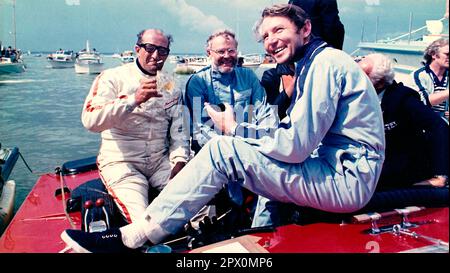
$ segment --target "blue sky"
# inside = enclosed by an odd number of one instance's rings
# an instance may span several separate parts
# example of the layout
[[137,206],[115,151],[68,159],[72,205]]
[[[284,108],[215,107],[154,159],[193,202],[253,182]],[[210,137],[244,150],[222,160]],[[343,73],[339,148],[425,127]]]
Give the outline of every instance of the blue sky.
[[[262,46],[256,42],[251,30],[261,11],[264,7],[273,3],[286,3],[286,0],[125,0],[16,0],[17,47],[24,50],[39,51],[53,51],[59,48],[71,49],[78,51],[84,47],[86,38],[90,40],[91,46],[102,52],[118,52],[132,48],[136,40],[136,34],[142,29],[152,27],[160,28],[173,35],[175,41],[172,47],[172,52],[181,53],[203,53],[206,38],[214,29],[226,27],[233,29],[239,36],[239,49],[244,53],[264,53]],[[443,16],[446,0],[338,0],[341,19],[346,29],[344,48],[349,53],[354,50],[361,36],[362,25],[365,25],[365,38],[369,40],[374,39],[376,16],[380,16],[379,37],[393,37],[408,30],[410,12],[414,13],[413,28],[423,26],[426,19],[438,19]],[[0,38],[4,45],[12,45],[12,0],[0,0]]]

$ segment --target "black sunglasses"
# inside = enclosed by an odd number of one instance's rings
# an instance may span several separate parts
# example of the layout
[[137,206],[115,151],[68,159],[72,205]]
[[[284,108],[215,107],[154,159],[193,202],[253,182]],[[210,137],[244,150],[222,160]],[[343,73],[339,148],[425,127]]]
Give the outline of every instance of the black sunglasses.
[[144,43],[142,44],[138,44],[138,46],[144,48],[146,52],[150,53],[150,54],[156,51],[157,50],[160,56],[165,56],[169,55],[170,51],[170,49],[165,47],[154,45],[150,43]]

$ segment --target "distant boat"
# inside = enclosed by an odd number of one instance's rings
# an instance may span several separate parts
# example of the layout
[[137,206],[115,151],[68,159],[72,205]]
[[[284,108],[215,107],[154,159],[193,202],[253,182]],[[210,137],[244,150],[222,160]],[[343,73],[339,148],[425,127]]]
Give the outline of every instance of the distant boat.
[[[363,56],[372,53],[380,53],[385,55],[392,59],[396,63],[395,68],[397,80],[402,81],[412,72],[422,66],[423,56],[426,47],[434,41],[440,38],[444,38],[448,39],[448,18],[445,17],[438,20],[427,20],[424,26],[414,30],[410,30],[407,32],[392,39],[377,40],[374,42],[366,42],[362,41],[358,45],[358,49],[350,55]],[[412,24],[412,13],[410,16],[410,27]],[[428,32],[421,36],[419,36],[425,32]],[[377,20],[377,29],[378,27],[378,18]],[[447,7],[447,15],[448,13],[448,5]],[[363,32],[361,40],[363,40]]]
[[246,55],[241,55],[237,58],[242,58],[242,67],[248,67],[246,68],[256,69],[260,66],[262,62],[262,58],[260,54],[244,54]]
[[86,48],[77,53],[79,54],[78,55],[75,62],[75,72],[79,74],[98,74],[102,72],[104,68],[104,64],[100,55],[101,54],[94,49],[90,51],[89,42],[88,40],[86,43]]
[[9,57],[1,57],[0,60],[0,75],[5,74],[16,73],[20,73],[24,72],[26,67],[24,62],[20,59],[16,62],[11,61],[11,58]]
[[130,62],[134,62],[136,58],[133,51],[128,50],[123,52],[122,52],[120,56],[120,59],[123,64],[130,63]]
[[204,56],[186,56],[188,57],[184,57],[184,64],[185,62],[187,66],[192,69],[196,72],[205,67],[211,64],[211,62],[208,57]]
[[171,55],[168,57],[169,63],[174,63],[174,64],[178,63],[183,60],[183,57],[179,55]]
[[195,73],[201,69],[211,64],[211,63],[208,57],[204,56],[186,56],[182,57],[172,57],[173,61],[174,59],[178,59],[176,67],[174,69],[174,73],[181,74],[191,74]]
[[266,69],[275,68],[277,64],[275,60],[271,55],[265,54],[265,55],[259,67],[260,68],[266,70]]
[[174,69],[173,72],[177,74],[193,74],[197,71],[194,68],[190,67],[185,63],[178,63]]
[[63,50],[61,49],[47,56],[47,60],[48,60],[52,68],[57,68],[55,69],[64,68],[69,68],[74,67],[75,61],[75,55],[73,51],[71,50]]
[[0,75],[5,74],[16,73],[20,73],[25,72],[26,65],[22,58],[21,52],[17,49],[16,42],[16,19],[15,4],[15,0],[12,2],[13,10],[13,29],[14,47],[11,51],[6,54],[9,48],[4,51],[0,42],[0,52],[5,52],[3,55],[0,53]]

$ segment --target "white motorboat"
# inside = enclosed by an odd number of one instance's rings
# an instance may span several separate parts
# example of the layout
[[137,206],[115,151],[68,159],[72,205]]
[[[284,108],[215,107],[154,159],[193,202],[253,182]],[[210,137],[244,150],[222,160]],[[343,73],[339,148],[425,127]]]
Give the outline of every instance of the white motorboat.
[[120,59],[123,64],[130,63],[130,62],[134,62],[136,58],[133,51],[128,50],[123,52],[122,52],[120,56]]
[[208,57],[204,56],[188,56],[184,57],[184,62],[188,67],[196,72],[205,67],[211,64],[211,62]]
[[171,63],[176,64],[183,60],[183,57],[179,55],[171,55],[168,57],[169,63]]
[[245,67],[250,68],[255,70],[260,66],[262,62],[262,58],[260,54],[244,54],[246,55],[241,55],[237,58],[242,58],[242,67]]
[[[410,73],[422,66],[423,56],[426,47],[434,41],[440,38],[444,38],[448,39],[448,18],[444,17],[437,20],[426,20],[425,25],[417,29],[409,31],[392,39],[377,40],[372,42],[361,41],[358,45],[358,49],[350,55],[357,56],[361,56],[373,53],[381,53],[391,58],[395,63],[396,78],[400,81],[406,80]],[[410,20],[410,26],[413,25],[411,21],[413,17],[411,13]],[[447,5],[447,15],[448,13],[448,3]]]
[[61,49],[47,56],[47,59],[51,66],[51,68],[59,69],[62,68],[69,68],[74,67],[75,61],[75,55],[73,51],[71,50],[63,50]]
[[100,53],[95,50],[95,47],[92,51],[89,46],[89,41],[87,41],[86,44],[86,48],[77,53],[79,54],[78,55],[75,62],[75,72],[79,74],[97,74],[101,73],[104,69],[104,64],[100,55]]
[[181,74],[192,74],[211,64],[211,63],[208,57],[204,56],[186,56],[182,57],[180,56],[176,58],[178,61],[176,66],[174,69],[174,73]]

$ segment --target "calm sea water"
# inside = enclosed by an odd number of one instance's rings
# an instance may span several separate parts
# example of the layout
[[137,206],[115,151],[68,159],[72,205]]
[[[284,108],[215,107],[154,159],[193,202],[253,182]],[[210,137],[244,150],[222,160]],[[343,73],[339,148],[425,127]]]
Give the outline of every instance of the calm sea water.
[[[23,156],[34,172],[39,173],[53,172],[56,166],[60,166],[67,161],[93,156],[97,154],[100,142],[100,134],[87,131],[82,125],[80,118],[82,107],[91,85],[97,75],[84,75],[75,73],[74,68],[62,69],[49,69],[45,53],[41,57],[25,56],[25,61],[28,67],[25,73],[6,75],[0,75],[0,142],[3,147],[18,147]],[[9,178],[16,180],[16,189],[15,212],[18,209],[38,179],[38,175],[30,173],[20,158]],[[105,56],[104,61],[107,68],[121,65],[120,60]],[[175,75],[178,81],[186,81],[189,76],[183,75]],[[173,72],[174,65],[166,61],[165,69]]]

